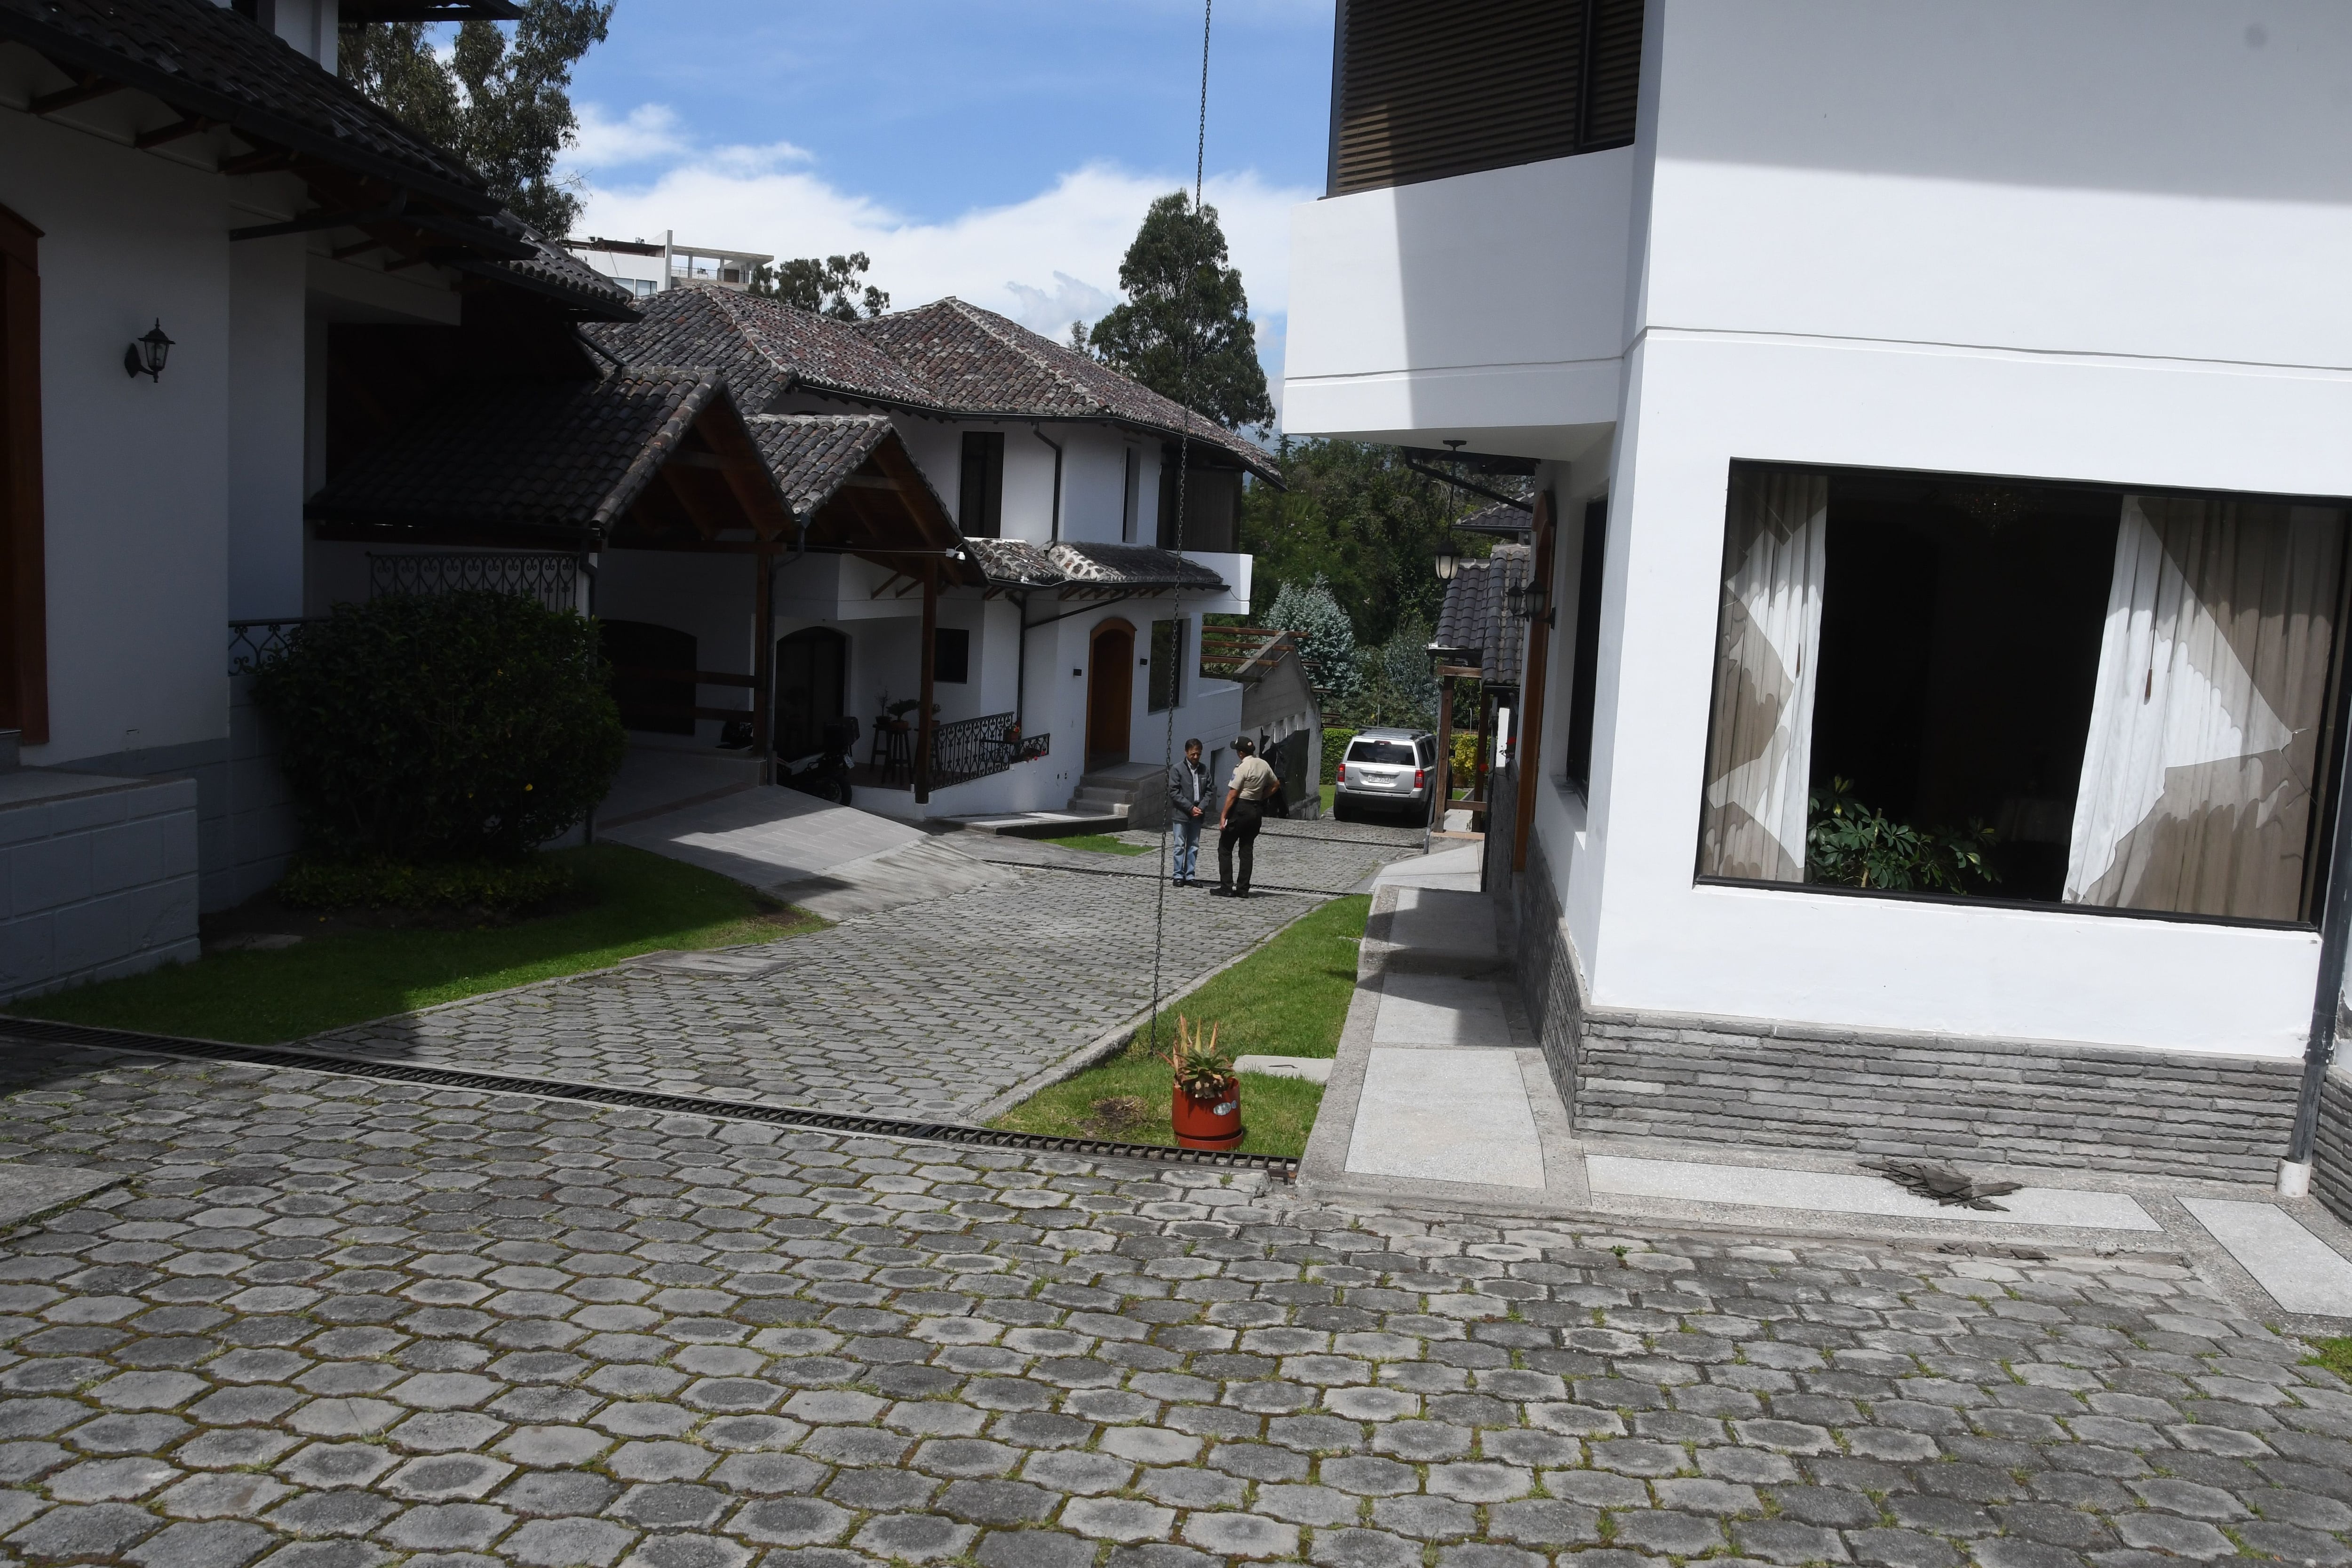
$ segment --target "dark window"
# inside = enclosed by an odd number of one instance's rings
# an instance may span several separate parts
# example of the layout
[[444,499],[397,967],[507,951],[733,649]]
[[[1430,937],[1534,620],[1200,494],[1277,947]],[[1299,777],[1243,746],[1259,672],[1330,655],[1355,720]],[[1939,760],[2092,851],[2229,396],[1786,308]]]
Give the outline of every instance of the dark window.
[[1139,521],[1139,489],[1141,453],[1130,447],[1125,454],[1121,539],[1126,542],[1137,542]]
[[1148,711],[1160,712],[1176,706],[1181,701],[1181,668],[1185,623],[1181,618],[1157,621],[1152,624],[1149,678]]
[[613,692],[625,728],[643,731],[693,735],[698,689],[693,678],[697,670],[698,639],[689,633],[656,624],[603,618],[598,623],[604,657],[613,668]]
[[1329,192],[1338,195],[1539,161],[1625,144],[1633,139],[1643,26],[1643,0],[1483,0],[1474,5],[1434,5],[1424,0],[1340,0],[1336,40]]
[[1565,777],[1588,795],[1595,716],[1597,672],[1608,504],[1605,497],[1590,501],[1584,508],[1567,741],[1563,763]]
[[17,729],[27,744],[49,740],[46,681],[46,610],[39,342],[40,319],[37,247],[41,232],[5,207],[0,207],[0,728]]
[[1389,765],[1424,766],[1429,765],[1415,743],[1408,742],[1371,741],[1359,739],[1351,743],[1345,760],[1349,762]]
[[[1203,468],[1202,447],[1193,446],[1191,463],[1180,473],[1179,443],[1169,443],[1164,449],[1160,473],[1157,542],[1161,549],[1219,552],[1233,551],[1244,476],[1239,470]],[[1180,538],[1177,527],[1179,479],[1184,492],[1182,531]]]
[[971,638],[970,630],[960,628],[936,627],[934,631],[934,681],[946,684],[966,684],[969,680]]
[[778,639],[774,668],[775,711],[774,754],[790,762],[817,754],[824,749],[826,726],[845,718],[849,642],[846,636],[832,627],[806,627]]
[[967,432],[962,436],[959,518],[960,531],[968,537],[1000,538],[1004,439],[1001,433]]
[[2307,923],[2318,909],[2327,803],[2340,756],[2347,512],[2345,503],[1740,463],[1730,471],[1716,679],[1702,810],[1700,876],[2267,923]]

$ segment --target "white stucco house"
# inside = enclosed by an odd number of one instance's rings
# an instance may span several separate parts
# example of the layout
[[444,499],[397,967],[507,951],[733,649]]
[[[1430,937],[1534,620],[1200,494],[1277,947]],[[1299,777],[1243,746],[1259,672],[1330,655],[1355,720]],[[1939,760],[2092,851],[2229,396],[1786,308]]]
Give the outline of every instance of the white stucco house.
[[[1296,210],[1286,407],[1288,431],[1438,446],[1535,468],[1534,569],[1548,595],[1526,637],[1514,767],[1493,884],[1517,910],[1520,975],[1580,1131],[2268,1178],[2289,1149],[2319,972],[2345,740],[2346,525],[2352,497],[2352,12],[2326,3],[1893,5],[1872,0],[1580,0],[1464,16],[1391,0],[1339,0],[1329,194]],[[1990,879],[1882,865],[1874,879],[1810,834],[1837,791],[1891,826],[1990,841]],[[2349,1205],[2342,1079],[2320,1126],[2321,1189]]]
[[[8,900],[0,915],[0,998],[194,955],[199,910],[230,906],[276,879],[292,846],[290,818],[230,669],[281,626],[325,610],[302,507],[336,457],[351,406],[401,389],[337,353],[349,331],[415,327],[442,335],[460,360],[521,330],[566,338],[578,318],[627,312],[625,296],[505,216],[475,171],[412,135],[335,79],[336,0],[0,0],[0,840]],[[344,0],[341,17],[365,20],[385,7]]]

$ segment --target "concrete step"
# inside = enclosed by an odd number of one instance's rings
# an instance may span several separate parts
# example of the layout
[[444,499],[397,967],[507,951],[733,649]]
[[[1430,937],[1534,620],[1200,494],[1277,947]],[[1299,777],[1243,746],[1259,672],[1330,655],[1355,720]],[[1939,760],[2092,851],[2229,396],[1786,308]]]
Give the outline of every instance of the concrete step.
[[1062,812],[1032,812],[949,818],[964,830],[1006,837],[1042,839],[1096,833],[1117,833],[1129,826],[1124,816],[1098,816],[1075,811]]
[[1132,763],[1091,771],[1083,774],[1067,809],[1104,816],[1116,815],[1126,825],[1144,826],[1159,820],[1154,809],[1164,790],[1165,771],[1154,763]]

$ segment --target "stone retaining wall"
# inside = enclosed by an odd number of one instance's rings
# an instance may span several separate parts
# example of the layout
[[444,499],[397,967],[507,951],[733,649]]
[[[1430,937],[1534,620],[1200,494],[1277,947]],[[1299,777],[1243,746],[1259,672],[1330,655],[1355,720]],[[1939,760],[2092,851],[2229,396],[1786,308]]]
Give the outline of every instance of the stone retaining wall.
[[2339,1217],[2352,1224],[2352,1064],[2346,1063],[2344,1048],[2339,1045],[2337,1060],[2324,1081],[2315,1151],[2314,1194]]
[[[1517,974],[1523,998],[1579,1133],[2050,1165],[2270,1183],[2287,1142],[2300,1074],[2300,1061],[1836,1028],[1771,1021],[1589,1009],[1580,993],[1538,843],[1517,888]],[[2343,1141],[2352,1118],[2352,1089],[2336,1084],[2337,1189],[2352,1199],[2352,1153]]]

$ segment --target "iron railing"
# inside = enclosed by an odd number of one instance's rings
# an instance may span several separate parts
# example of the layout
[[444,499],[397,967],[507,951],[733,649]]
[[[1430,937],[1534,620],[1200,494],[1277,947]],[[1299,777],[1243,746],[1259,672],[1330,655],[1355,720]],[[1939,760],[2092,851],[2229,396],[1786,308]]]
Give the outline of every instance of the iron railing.
[[1035,760],[1050,753],[1050,734],[1022,735],[1016,739],[1008,736],[1015,721],[1015,714],[1007,712],[938,725],[932,733],[931,784],[935,788],[1008,771],[1016,763]]
[[250,673],[255,668],[287,652],[293,630],[321,617],[297,617],[273,620],[243,620],[228,622],[227,673],[233,677]]
[[548,552],[471,552],[369,553],[371,598],[394,595],[435,595],[470,591],[509,593],[532,597],[552,610],[576,610],[581,607],[578,592],[582,563],[577,556]]

